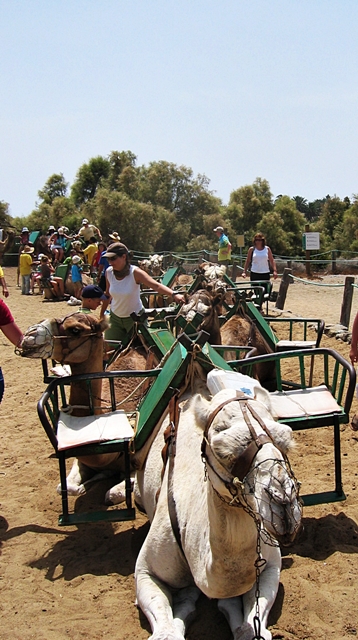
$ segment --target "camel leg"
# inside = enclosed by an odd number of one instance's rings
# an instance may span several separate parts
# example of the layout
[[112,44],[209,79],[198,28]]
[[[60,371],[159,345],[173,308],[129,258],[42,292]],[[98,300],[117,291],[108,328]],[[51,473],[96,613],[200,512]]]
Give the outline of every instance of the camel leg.
[[[77,496],[85,494],[88,486],[91,483],[108,477],[117,473],[113,470],[107,470],[99,471],[91,468],[85,465],[77,459],[75,459],[69,475],[67,477],[67,487],[68,495],[73,496]],[[61,494],[61,483],[57,487],[57,493]]]
[[[218,606],[227,619],[233,634],[234,640],[252,640],[255,633],[254,620],[256,613],[256,584],[249,591],[240,598],[232,598],[219,601]],[[265,640],[272,640],[271,632],[267,628],[267,622],[269,613],[274,603],[278,590],[280,574],[281,558],[279,549],[275,547],[270,547],[268,553],[262,553],[267,560],[267,562],[260,576],[259,587],[259,600],[260,636]],[[243,610],[239,601],[242,599]]]
[[[126,500],[126,489],[125,480],[120,483],[112,487],[106,492],[105,499],[105,505],[109,506],[113,505],[120,504]],[[134,478],[131,478],[132,491],[133,490]]]
[[180,589],[174,598],[168,586],[163,583],[156,577],[147,573],[142,573],[137,576],[137,592],[138,604],[150,623],[152,631],[151,640],[185,640],[185,631],[195,612],[196,602],[201,592],[195,587],[189,587]]
[[[181,555],[180,551],[175,542],[173,534],[169,535],[170,522],[163,527],[161,522],[160,530],[163,538],[159,543],[158,536],[158,529],[153,535],[153,523],[137,559],[135,572],[137,603],[147,618],[151,626],[152,632],[151,640],[184,640],[186,626],[195,611],[195,604],[200,592],[193,584],[186,564]],[[165,575],[179,585],[189,585],[175,590],[177,595],[173,598],[172,590],[163,579]],[[154,566],[162,572],[161,579],[154,574]]]

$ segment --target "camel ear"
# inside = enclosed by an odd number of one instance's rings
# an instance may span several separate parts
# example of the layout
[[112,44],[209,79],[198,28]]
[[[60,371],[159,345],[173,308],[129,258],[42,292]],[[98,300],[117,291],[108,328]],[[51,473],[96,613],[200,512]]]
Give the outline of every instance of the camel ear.
[[110,324],[109,319],[106,317],[105,317],[99,321],[98,326],[98,330],[102,332],[109,328]]
[[217,294],[213,300],[213,307],[217,306],[217,305],[221,304],[224,298],[225,292],[223,291],[218,293]]
[[193,409],[197,425],[204,431],[206,425],[210,415],[210,403],[206,400],[199,394],[196,394],[191,400],[190,405]]
[[267,425],[274,442],[274,443],[282,452],[286,454],[295,447],[295,443],[292,436],[292,429],[287,425],[283,423],[271,422]]

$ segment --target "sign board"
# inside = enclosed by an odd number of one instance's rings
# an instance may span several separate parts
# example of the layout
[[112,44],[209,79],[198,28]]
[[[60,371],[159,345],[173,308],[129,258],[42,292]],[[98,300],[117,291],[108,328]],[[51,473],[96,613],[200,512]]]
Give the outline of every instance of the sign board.
[[316,232],[307,232],[303,234],[303,248],[306,250],[315,250],[320,249],[320,233]]
[[245,246],[244,235],[241,235],[237,236],[237,247],[241,248]]

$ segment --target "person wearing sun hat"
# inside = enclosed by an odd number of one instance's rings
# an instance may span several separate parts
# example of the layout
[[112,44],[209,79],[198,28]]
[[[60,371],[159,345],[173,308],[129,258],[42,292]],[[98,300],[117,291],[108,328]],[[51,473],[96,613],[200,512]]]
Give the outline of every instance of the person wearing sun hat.
[[96,237],[97,235],[99,239],[102,240],[102,236],[100,230],[94,225],[89,223],[88,219],[87,218],[83,218],[82,223],[82,225],[78,233],[79,237],[81,235],[85,242],[86,246],[88,245],[91,237]]
[[29,246],[30,245],[25,245],[20,255],[19,264],[19,271],[21,279],[21,295],[30,295],[30,277],[31,275],[33,262],[31,254],[34,252],[34,248]]
[[224,228],[222,226],[218,226],[212,230],[217,235],[219,248],[218,249],[218,263],[227,266],[230,264],[231,258],[231,244],[228,237],[224,232]]
[[107,258],[110,264],[106,271],[106,289],[105,293],[106,299],[102,302],[101,317],[103,317],[109,303],[110,305],[110,327],[105,333],[106,339],[121,342],[125,346],[130,340],[133,334],[135,321],[131,318],[131,313],[139,314],[143,311],[143,307],[140,296],[140,285],[171,297],[177,303],[183,303],[185,299],[183,294],[175,292],[168,287],[155,280],[143,270],[130,264],[128,248],[123,243],[115,242],[108,247],[107,251],[103,253],[103,257]]
[[120,242],[121,239],[118,233],[114,231],[113,230],[112,234],[109,234],[109,238],[113,240],[115,242]]
[[82,290],[82,277],[81,258],[77,255],[73,255],[72,258],[71,275],[71,279],[73,284],[74,292],[74,297],[79,300]]

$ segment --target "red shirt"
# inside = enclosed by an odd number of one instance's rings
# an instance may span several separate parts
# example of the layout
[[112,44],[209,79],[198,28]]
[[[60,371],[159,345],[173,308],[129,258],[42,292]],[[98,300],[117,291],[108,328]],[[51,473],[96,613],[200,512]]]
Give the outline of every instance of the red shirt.
[[8,307],[2,299],[0,299],[0,327],[3,326],[10,324],[10,323],[14,322],[14,319],[9,308]]

